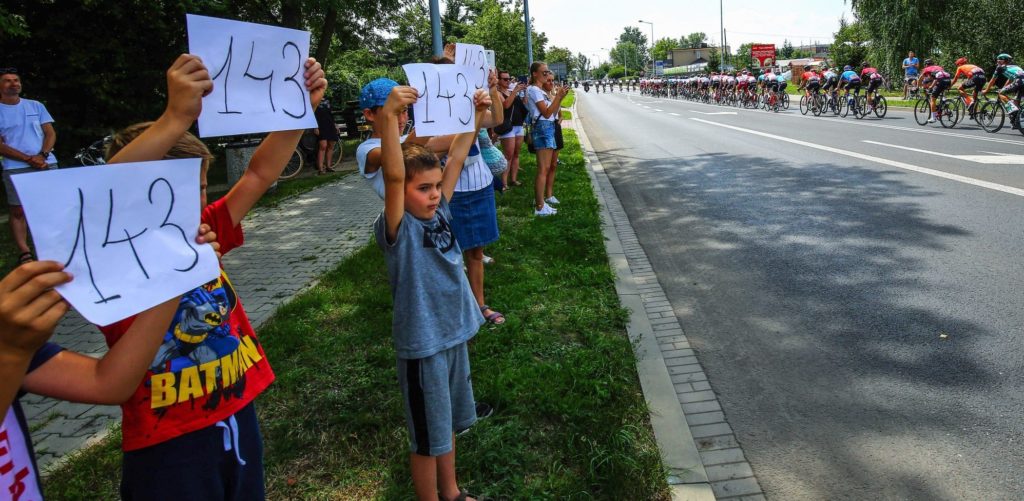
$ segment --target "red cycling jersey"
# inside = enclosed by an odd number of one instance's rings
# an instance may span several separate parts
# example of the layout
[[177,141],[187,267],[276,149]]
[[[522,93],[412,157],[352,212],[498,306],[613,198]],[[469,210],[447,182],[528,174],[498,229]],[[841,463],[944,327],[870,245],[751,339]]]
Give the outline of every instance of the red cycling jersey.
[[810,83],[812,82],[816,82],[820,81],[820,76],[816,72],[812,71],[805,71],[801,77],[802,81]]
[[962,77],[970,79],[976,73],[984,74],[984,70],[976,65],[969,64],[965,64],[958,67],[955,73],[954,78],[955,79]]
[[948,73],[946,73],[942,67],[937,65],[933,65],[927,67],[922,70],[922,75],[927,77],[938,78],[945,78],[941,75],[945,75],[945,77],[948,77]]

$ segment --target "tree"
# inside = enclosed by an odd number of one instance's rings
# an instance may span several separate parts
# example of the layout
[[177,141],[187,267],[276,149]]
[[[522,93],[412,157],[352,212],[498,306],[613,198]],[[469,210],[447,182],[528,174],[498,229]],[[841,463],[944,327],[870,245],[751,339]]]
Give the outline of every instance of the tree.
[[[468,27],[463,41],[482,45],[496,50],[496,64],[498,68],[509,71],[514,75],[528,74],[528,63],[526,55],[525,28],[524,15],[520,2],[507,6],[498,0],[481,0],[479,4],[480,10]],[[533,31],[533,57],[535,61],[545,61],[547,38],[545,34]]]
[[679,44],[677,40],[673,38],[665,37],[656,41],[652,49],[652,56],[654,60],[664,60],[668,59],[668,52],[672,49],[679,47]]
[[712,48],[709,53],[707,60],[707,70],[710,72],[717,72],[721,70],[721,55],[718,48]]
[[613,65],[618,65],[631,72],[635,73],[643,66],[641,62],[640,55],[641,51],[631,42],[620,42],[610,51],[609,58]]
[[783,45],[778,54],[778,59],[790,59],[794,58],[794,54],[795,50],[791,42],[787,39],[785,39]]
[[870,40],[867,29],[862,21],[857,21],[849,24],[845,19],[840,19],[840,30],[835,35],[835,39],[830,49],[830,57],[836,65],[842,66],[847,65],[856,66],[866,59]]
[[751,68],[756,66],[755,61],[752,56],[752,43],[745,43],[739,47],[736,54],[733,59],[733,64],[738,68]]
[[690,34],[680,38],[680,46],[687,48],[701,48],[703,43],[705,43],[707,39],[707,35],[703,32],[694,32]]
[[649,63],[648,46],[648,38],[643,34],[639,28],[628,25],[618,39],[618,43],[631,42],[636,49],[636,53],[639,61],[639,66],[644,66]]
[[592,77],[595,79],[603,79],[607,75],[609,71],[611,66],[608,62],[604,62],[596,67],[592,71]]
[[554,46],[546,51],[546,62],[550,63],[555,62],[564,62],[567,68],[567,72],[572,72],[577,68],[575,59],[569,49],[561,47]]

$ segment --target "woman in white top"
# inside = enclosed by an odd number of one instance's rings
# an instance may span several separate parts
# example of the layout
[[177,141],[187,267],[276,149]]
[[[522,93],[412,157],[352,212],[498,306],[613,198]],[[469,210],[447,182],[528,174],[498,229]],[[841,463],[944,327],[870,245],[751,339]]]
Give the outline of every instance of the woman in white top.
[[562,100],[568,91],[564,88],[556,88],[554,99],[549,97],[543,88],[545,83],[553,80],[553,75],[544,62],[534,62],[531,66],[530,86],[527,91],[527,104],[531,114],[532,127],[531,134],[537,157],[537,173],[535,181],[535,216],[548,216],[557,213],[554,209],[546,203],[543,196],[546,186],[548,171],[556,144],[554,134],[554,121]]
[[524,129],[523,125],[528,112],[523,100],[527,86],[525,82],[517,82],[513,83],[513,79],[508,71],[499,71],[499,88],[504,99],[503,106],[506,120],[510,122],[512,129],[500,136],[503,152],[508,163],[508,168],[502,175],[503,186],[518,186],[522,183],[518,180],[519,160],[519,155],[524,139]]

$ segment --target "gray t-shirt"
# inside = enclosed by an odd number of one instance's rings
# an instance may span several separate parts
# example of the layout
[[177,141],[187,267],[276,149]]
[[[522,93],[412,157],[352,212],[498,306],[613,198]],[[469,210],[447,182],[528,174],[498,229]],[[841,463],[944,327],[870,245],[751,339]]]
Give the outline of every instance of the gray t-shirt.
[[394,243],[387,244],[385,214],[381,214],[374,223],[374,231],[377,244],[384,252],[393,299],[393,314],[392,331],[397,357],[404,359],[424,358],[463,343],[472,338],[485,321],[476,302],[463,267],[462,251],[454,237],[449,222],[451,218],[447,202],[443,196],[435,215],[431,220],[421,220],[406,212],[399,226]]

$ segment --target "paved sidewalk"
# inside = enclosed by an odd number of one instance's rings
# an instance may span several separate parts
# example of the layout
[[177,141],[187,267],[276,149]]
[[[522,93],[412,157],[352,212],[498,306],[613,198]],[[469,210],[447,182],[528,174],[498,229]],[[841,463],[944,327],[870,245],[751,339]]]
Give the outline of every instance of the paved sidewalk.
[[[367,243],[371,233],[371,223],[381,209],[382,201],[356,172],[335,182],[286,200],[276,207],[257,208],[243,222],[246,238],[244,246],[229,253],[222,262],[237,290],[252,323],[257,328],[269,318],[279,305],[289,300],[301,290],[313,284],[320,275],[336,266],[344,258]],[[45,471],[59,458],[105,436],[111,424],[120,420],[120,407],[74,404],[28,394],[22,401],[31,428],[40,469]],[[102,334],[73,311],[60,324],[53,340],[66,348],[99,357],[107,350]]]
[[580,117],[574,108],[573,128],[577,130],[595,192],[600,202],[602,223],[609,259],[616,274],[616,290],[622,303],[631,313],[627,331],[635,347],[638,373],[644,395],[651,412],[651,422],[674,501],[704,501],[713,500],[764,501],[764,494],[728,422],[715,393],[670,304],[610,180],[579,121]]

